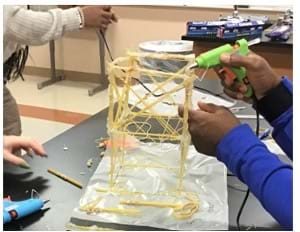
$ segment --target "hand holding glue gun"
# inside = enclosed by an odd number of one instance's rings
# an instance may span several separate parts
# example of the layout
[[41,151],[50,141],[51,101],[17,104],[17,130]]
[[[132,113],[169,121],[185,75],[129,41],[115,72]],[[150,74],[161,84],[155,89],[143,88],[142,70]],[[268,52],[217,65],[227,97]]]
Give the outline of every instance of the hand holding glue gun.
[[242,100],[250,100],[254,94],[256,98],[261,99],[266,93],[266,91],[277,85],[280,81],[280,78],[272,70],[268,63],[261,57],[250,52],[249,47],[260,42],[260,39],[256,39],[248,42],[247,40],[243,39],[236,41],[235,45],[226,44],[199,55],[196,59],[194,64],[189,68],[204,68],[202,69],[214,68],[220,77],[225,88],[225,93],[234,98]]
[[247,80],[253,90],[253,95],[251,98],[244,93],[247,93],[247,86],[243,83],[237,82],[229,78],[223,74],[221,68],[217,68],[215,69],[222,80],[222,84],[224,87],[224,92],[229,96],[235,99],[239,100],[243,100],[247,102],[252,102],[254,97],[258,100],[262,99],[266,95],[281,82],[281,77],[274,72],[266,60],[260,56],[254,53],[250,52],[248,55],[244,56],[237,54],[221,54],[220,59],[221,63],[226,67],[233,67],[242,66],[246,68],[246,72]]
[[[247,86],[244,82],[234,80],[229,78],[222,72],[218,72],[219,76],[221,77],[224,88],[224,92],[231,97],[239,100],[250,101],[257,100],[259,101],[272,91],[275,87],[279,85],[281,81],[281,77],[275,73],[265,59],[251,52],[245,55],[230,52],[230,44],[228,49],[212,50],[197,57],[195,67],[209,68],[210,67],[214,68],[218,65],[229,67],[244,67],[245,74],[244,78],[247,78],[250,85]],[[197,151],[209,155],[216,155],[216,147],[224,136],[232,129],[240,124],[239,120],[227,109],[213,104],[207,104],[202,102],[198,102],[199,109],[193,109],[189,110],[189,131],[191,135],[193,143]],[[179,115],[183,117],[183,106],[179,106]],[[252,95],[245,95],[248,91],[248,87],[252,87]],[[216,52],[209,53],[209,52],[214,51]]]

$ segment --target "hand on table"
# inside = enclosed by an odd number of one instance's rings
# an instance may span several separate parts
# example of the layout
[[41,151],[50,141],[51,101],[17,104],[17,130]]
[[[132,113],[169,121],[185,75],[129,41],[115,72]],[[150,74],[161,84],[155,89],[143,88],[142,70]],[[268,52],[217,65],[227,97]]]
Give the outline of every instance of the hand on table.
[[3,143],[3,156],[4,160],[14,165],[19,166],[25,168],[29,168],[29,166],[27,162],[22,158],[19,156],[15,154],[22,149],[28,152],[28,154],[32,154],[33,152],[37,155],[42,157],[46,157],[47,156],[45,151],[41,144],[35,140],[31,138],[18,136],[4,136]]

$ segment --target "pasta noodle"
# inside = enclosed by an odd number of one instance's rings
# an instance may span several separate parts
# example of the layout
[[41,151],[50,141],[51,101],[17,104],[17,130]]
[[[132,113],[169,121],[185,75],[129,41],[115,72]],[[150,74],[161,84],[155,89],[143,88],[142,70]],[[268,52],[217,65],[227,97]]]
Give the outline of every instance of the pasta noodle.
[[[133,199],[121,199],[118,204],[138,207],[142,206],[147,207],[169,208],[173,209],[173,214],[176,219],[185,219],[189,218],[199,210],[199,201],[196,194],[185,192],[184,185],[185,165],[188,151],[191,139],[188,130],[188,111],[192,105],[192,95],[193,81],[198,77],[188,68],[194,60],[194,55],[161,54],[145,53],[128,53],[128,56],[119,58],[109,64],[108,72],[109,76],[109,102],[108,125],[108,132],[110,139],[110,146],[109,155],[110,159],[109,188],[97,188],[95,189],[100,195],[111,192],[121,196],[122,194]],[[120,172],[130,168],[159,168],[178,173],[178,182],[173,191],[150,193],[139,191],[132,191],[120,188],[116,183]],[[150,142],[162,143],[165,141],[171,141],[180,145],[179,154],[179,162],[178,167],[173,167],[156,163],[131,163],[125,160],[125,155],[128,149],[134,149],[134,146],[128,146],[126,142],[131,135],[139,140],[146,140]],[[174,60],[187,63],[176,73],[161,71],[152,69],[142,66],[143,60],[147,58],[165,60]],[[136,216],[142,213],[138,208],[101,208],[97,206],[101,199],[96,200],[81,206],[80,209],[89,213],[101,213],[103,212],[114,213]],[[175,93],[183,89],[185,92],[184,99],[182,99],[184,108],[183,117],[166,113],[161,114],[156,111],[155,107],[165,101],[171,106],[177,107],[174,97]],[[134,196],[138,196],[142,194],[149,194],[152,196],[160,196],[164,195],[174,198],[169,202],[157,201],[135,200]],[[146,93],[141,94],[134,87],[139,84],[145,89]],[[130,93],[137,99],[135,103],[130,105],[129,100]],[[150,121],[155,122],[156,126],[159,130],[155,131]],[[152,91],[147,87],[147,83],[152,85]],[[182,201],[183,197],[187,198]],[[207,70],[203,74],[203,78]],[[170,83],[174,84],[170,87]]]

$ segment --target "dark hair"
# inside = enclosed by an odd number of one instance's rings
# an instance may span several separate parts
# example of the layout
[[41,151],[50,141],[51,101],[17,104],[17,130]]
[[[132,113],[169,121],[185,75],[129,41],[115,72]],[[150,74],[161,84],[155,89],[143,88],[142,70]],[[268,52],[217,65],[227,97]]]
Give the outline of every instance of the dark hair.
[[24,79],[22,73],[25,67],[26,62],[28,57],[28,53],[29,49],[28,46],[26,46],[19,49],[12,54],[8,60],[4,63],[3,68],[3,73],[4,81],[15,80],[19,77],[21,77],[23,81]]

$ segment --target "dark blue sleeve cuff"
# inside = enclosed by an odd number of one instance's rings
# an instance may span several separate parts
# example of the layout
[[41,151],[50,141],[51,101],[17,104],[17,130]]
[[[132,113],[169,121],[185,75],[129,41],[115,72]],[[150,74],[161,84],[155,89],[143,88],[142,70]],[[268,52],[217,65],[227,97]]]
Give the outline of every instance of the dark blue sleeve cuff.
[[273,121],[272,120],[271,125],[274,129],[272,135],[275,140],[282,150],[287,154],[289,158],[293,160],[293,109],[291,106],[290,108]]
[[283,77],[282,80],[278,86],[268,92],[268,94],[261,99],[257,101],[256,105],[254,106],[263,117],[270,123],[273,121],[286,111],[293,105],[292,86],[291,82],[289,81],[287,77]]

